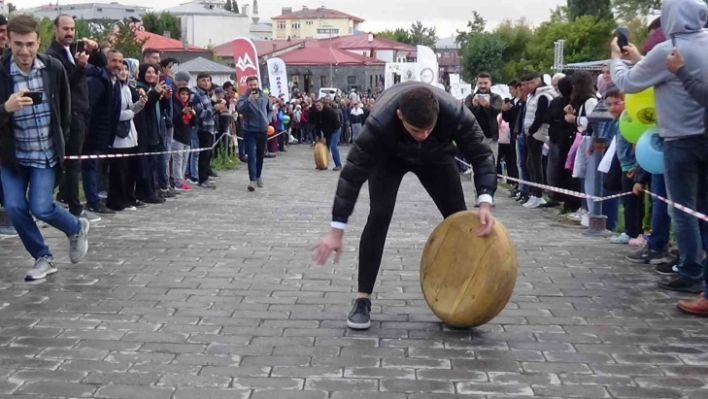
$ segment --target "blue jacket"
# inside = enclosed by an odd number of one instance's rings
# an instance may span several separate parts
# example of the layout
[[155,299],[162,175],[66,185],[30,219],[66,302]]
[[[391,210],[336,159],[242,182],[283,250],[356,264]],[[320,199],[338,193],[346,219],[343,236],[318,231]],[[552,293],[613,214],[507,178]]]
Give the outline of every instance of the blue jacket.
[[265,132],[270,122],[269,114],[273,111],[268,96],[261,91],[260,90],[259,97],[254,101],[249,103],[250,92],[247,92],[240,96],[237,103],[237,110],[239,114],[243,115],[242,129],[246,131]]

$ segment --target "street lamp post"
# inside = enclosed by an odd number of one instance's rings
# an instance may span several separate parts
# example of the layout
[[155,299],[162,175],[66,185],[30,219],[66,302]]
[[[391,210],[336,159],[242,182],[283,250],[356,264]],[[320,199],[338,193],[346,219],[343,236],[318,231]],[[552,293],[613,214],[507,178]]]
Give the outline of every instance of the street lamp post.
[[[588,163],[594,166],[593,170],[587,173],[594,173],[594,184],[592,196],[603,197],[603,173],[597,169],[604,155],[604,151],[600,151],[594,150],[596,144],[606,148],[608,143],[605,138],[600,137],[600,131],[603,123],[609,123],[615,119],[609,112],[605,101],[601,101],[587,118],[593,127],[592,144],[593,148],[593,153]],[[606,222],[607,217],[602,214],[602,202],[598,201],[593,201],[590,211],[589,220],[589,227],[583,234],[587,236],[603,236],[607,233]]]

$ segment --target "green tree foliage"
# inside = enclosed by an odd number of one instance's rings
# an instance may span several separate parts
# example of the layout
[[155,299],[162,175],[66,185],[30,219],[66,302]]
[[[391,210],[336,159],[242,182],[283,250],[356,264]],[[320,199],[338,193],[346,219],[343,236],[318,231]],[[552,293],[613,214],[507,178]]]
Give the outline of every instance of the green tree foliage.
[[164,11],[158,15],[154,13],[146,13],[142,18],[142,24],[146,31],[161,35],[166,31],[170,31],[170,37],[174,39],[181,40],[181,29],[179,19],[167,11]]
[[421,45],[425,46],[434,47],[438,39],[436,32],[436,27],[426,27],[419,21],[417,21],[411,25],[410,31],[410,35],[412,39],[412,45]]
[[40,20],[38,20],[39,24],[39,32],[40,46],[39,51],[44,52],[51,43],[53,36],[53,21],[46,17],[45,17]]
[[113,39],[113,45],[115,49],[120,51],[123,54],[124,58],[129,58],[142,59],[142,49],[147,39],[138,40],[135,31],[127,24],[121,21],[118,25],[118,31]]
[[473,11],[473,19],[468,22],[467,26],[467,30],[462,30],[464,31],[457,30],[456,43],[458,43],[461,48],[465,46],[471,36],[484,32],[486,25],[486,21],[477,11]]
[[240,14],[239,7],[237,3],[237,0],[233,0],[232,3],[232,12],[237,13],[235,14]]
[[566,63],[589,61],[603,59],[609,56],[609,48],[608,44],[612,37],[612,33],[616,26],[613,19],[601,19],[591,16],[582,16],[571,22],[563,21],[550,21],[542,23],[535,32],[534,37],[528,48],[528,58],[539,72],[544,71],[549,71],[552,65],[554,56],[554,42],[561,39],[565,40],[564,57]]
[[488,71],[492,76],[493,81],[501,81],[503,68],[503,54],[508,45],[495,33],[487,33],[483,32],[470,36],[467,40],[467,42],[461,53],[462,57],[461,63],[462,69],[462,78],[471,83],[475,79],[477,74],[482,71]]
[[226,2],[224,6],[224,10],[228,11],[232,11],[232,4],[231,0],[226,0]]
[[630,42],[636,45],[641,51],[641,47],[648,37],[648,26],[649,22],[644,18],[636,17],[622,24],[628,29],[629,33],[629,38]]
[[527,55],[526,52],[527,48],[534,39],[534,32],[530,25],[523,19],[515,23],[511,21],[506,21],[497,27],[495,34],[507,45],[502,55],[503,70],[501,74],[504,82],[508,81],[514,78],[521,76],[529,66],[526,59]]
[[381,31],[375,34],[376,37],[386,39],[393,40],[402,43],[406,44],[413,45],[413,39],[410,34],[410,32],[401,28],[393,30],[387,30]]
[[611,7],[611,0],[567,0],[568,13],[571,21],[583,16],[594,16],[603,19],[609,19],[614,18]]
[[661,10],[661,0],[613,0],[613,6],[617,13],[618,17],[626,21],[630,20],[638,16],[643,17],[648,15],[655,11]]

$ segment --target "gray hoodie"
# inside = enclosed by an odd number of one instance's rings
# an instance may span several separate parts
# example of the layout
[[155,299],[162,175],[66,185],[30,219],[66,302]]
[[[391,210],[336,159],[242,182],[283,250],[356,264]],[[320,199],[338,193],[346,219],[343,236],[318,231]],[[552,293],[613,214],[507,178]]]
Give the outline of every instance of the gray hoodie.
[[[657,120],[661,137],[675,139],[702,134],[706,131],[704,119],[705,109],[688,95],[680,80],[666,68],[666,59],[673,47],[672,40],[667,40],[653,48],[647,55],[630,70],[624,64],[620,59],[613,59],[611,65],[612,80],[618,88],[626,93],[636,93],[653,86],[655,91]],[[673,40],[685,59],[686,72],[704,81],[708,81],[708,33],[704,28],[708,19],[708,7],[703,0],[662,0],[661,25],[666,37]]]

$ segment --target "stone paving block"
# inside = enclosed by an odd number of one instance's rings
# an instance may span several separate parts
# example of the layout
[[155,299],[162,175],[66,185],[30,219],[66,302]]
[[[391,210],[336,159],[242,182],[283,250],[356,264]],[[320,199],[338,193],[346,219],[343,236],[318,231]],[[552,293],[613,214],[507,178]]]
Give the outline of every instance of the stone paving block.
[[[314,171],[310,146],[291,146],[289,151],[265,162],[266,187],[253,193],[246,192],[246,168],[221,174],[216,191],[193,191],[161,205],[107,217],[92,228],[90,253],[82,263],[65,268],[38,285],[22,281],[30,262],[18,238],[0,239],[0,385],[0,399],[65,397],[150,399],[235,398],[258,399],[474,399],[542,397],[552,399],[628,398],[704,399],[708,397],[708,321],[679,314],[674,303],[681,296],[656,289],[652,270],[625,262],[626,248],[582,236],[579,230],[559,226],[550,210],[525,210],[506,197],[506,189],[498,190],[494,212],[515,239],[520,266],[515,291],[502,313],[488,324],[471,330],[451,330],[433,315],[422,296],[418,272],[421,252],[430,233],[443,218],[414,175],[407,175],[402,182],[372,305],[372,329],[352,332],[345,323],[355,295],[357,272],[357,247],[369,208],[367,184],[349,224],[340,265],[320,267],[312,264],[310,248],[329,228],[330,211],[338,174]],[[66,237],[52,229],[42,229],[58,260],[68,263]],[[466,193],[472,182],[461,180]]]

